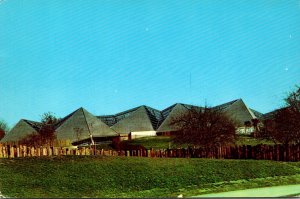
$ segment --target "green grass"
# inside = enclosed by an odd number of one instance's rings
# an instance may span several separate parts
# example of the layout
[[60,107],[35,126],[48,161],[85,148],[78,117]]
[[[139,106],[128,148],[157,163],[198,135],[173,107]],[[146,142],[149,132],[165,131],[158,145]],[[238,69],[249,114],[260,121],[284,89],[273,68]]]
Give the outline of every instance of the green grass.
[[267,140],[262,140],[258,139],[248,136],[243,135],[239,135],[235,144],[238,145],[249,145],[253,146],[261,144],[272,145],[274,145],[274,142]]
[[174,197],[182,193],[186,196],[190,196],[215,191],[225,190],[231,187],[238,189],[245,187],[256,187],[268,185],[300,183],[300,172],[299,164],[269,161],[241,160],[186,159],[154,158],[120,157],[82,156],[69,156],[65,157],[37,158],[9,159],[0,159],[0,189],[3,194],[10,197],[124,197]]
[[177,145],[173,144],[171,138],[172,137],[166,136],[156,136],[152,137],[146,137],[134,139],[129,141],[129,140],[122,141],[132,145],[141,145],[148,149],[152,148],[155,149],[165,149],[171,147],[177,147]]
[[[183,145],[178,145],[174,143],[172,143],[172,141],[171,137],[167,136],[156,136],[152,137],[147,137],[139,138],[128,141],[128,140],[122,142],[127,142],[128,144],[135,145],[141,145],[148,149],[152,148],[155,149],[159,149],[187,147],[187,144]],[[271,145],[275,144],[271,141],[255,139],[255,138],[248,136],[240,135],[240,137],[239,135],[235,144],[238,145],[252,145],[252,146],[260,144],[266,144]]]

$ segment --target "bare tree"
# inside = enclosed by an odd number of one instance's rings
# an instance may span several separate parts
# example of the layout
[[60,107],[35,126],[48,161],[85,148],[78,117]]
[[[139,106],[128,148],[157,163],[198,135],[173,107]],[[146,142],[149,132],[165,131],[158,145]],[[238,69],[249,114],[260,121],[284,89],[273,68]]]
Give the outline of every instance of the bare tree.
[[256,137],[259,130],[261,124],[259,119],[255,118],[251,120],[253,128],[254,128],[253,136]]
[[250,129],[252,125],[250,121],[245,121],[244,124],[245,128],[245,132],[243,133],[247,134],[247,131],[249,127]]
[[9,126],[8,125],[4,120],[0,120],[0,141],[2,139],[9,130]]
[[297,85],[295,91],[290,92],[287,97],[287,98],[284,99],[288,107],[290,107],[291,111],[292,111],[298,114],[300,113],[300,87],[298,86]]
[[41,117],[41,122],[42,124],[40,129],[39,132],[43,145],[44,144],[52,146],[55,139],[56,139],[55,132],[55,124],[60,120],[53,114],[55,113],[49,112],[45,112]]
[[2,129],[0,129],[0,141],[5,135],[5,131]]
[[39,126],[38,134],[32,134],[28,136],[20,141],[20,144],[25,144],[31,146],[42,146],[44,145],[49,146],[53,146],[54,142],[55,138],[56,140],[55,131],[55,125],[59,120],[59,119],[55,117],[55,115],[51,112],[45,112],[41,117],[41,123],[37,125]]
[[219,110],[214,110],[210,108],[206,107],[201,109],[192,108],[185,113],[178,117],[172,119],[171,125],[174,125],[180,130],[176,133],[175,133],[173,141],[179,144],[190,144],[196,146],[210,147],[224,145],[235,142],[236,136],[236,131],[235,124],[233,120],[229,119],[229,117]]
[[287,99],[285,97],[286,107],[277,110],[273,118],[264,121],[264,126],[259,132],[259,137],[273,140],[275,143],[290,144],[300,144],[300,89],[298,86],[296,90],[288,94]]

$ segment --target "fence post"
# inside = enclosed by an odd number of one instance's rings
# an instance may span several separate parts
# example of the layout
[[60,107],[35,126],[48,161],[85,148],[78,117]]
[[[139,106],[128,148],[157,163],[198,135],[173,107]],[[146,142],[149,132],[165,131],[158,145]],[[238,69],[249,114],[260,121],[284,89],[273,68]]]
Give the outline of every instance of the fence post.
[[47,147],[48,153],[47,151],[48,156],[52,156],[52,151],[50,146]]
[[151,157],[151,149],[148,149],[147,152],[147,157]]
[[297,145],[296,154],[297,154],[296,161],[300,161],[300,144]]
[[23,146],[23,150],[22,153],[23,153],[22,157],[26,157],[27,155],[27,147],[25,146]]
[[3,147],[4,146],[0,145],[0,158],[3,158]]
[[34,147],[31,147],[30,150],[30,155],[31,157],[35,156],[34,151]]
[[[21,157],[20,156],[20,147],[18,145],[16,149],[17,149],[17,158]],[[1,154],[0,156],[1,158]]]
[[3,158],[6,158],[6,146],[3,146],[2,149],[2,154]]
[[286,145],[283,146],[283,152],[284,150],[283,155],[283,161],[286,161],[287,159],[287,154]]
[[47,154],[46,148],[44,147],[42,147],[42,156],[46,156]]
[[14,149],[11,145],[9,149],[10,149],[10,158],[14,158]]
[[36,153],[37,157],[40,157],[41,155],[41,151],[39,147],[37,147],[36,151],[38,152],[36,152],[37,154]]
[[287,160],[285,161],[290,161],[291,159],[290,149],[291,145],[287,145]]

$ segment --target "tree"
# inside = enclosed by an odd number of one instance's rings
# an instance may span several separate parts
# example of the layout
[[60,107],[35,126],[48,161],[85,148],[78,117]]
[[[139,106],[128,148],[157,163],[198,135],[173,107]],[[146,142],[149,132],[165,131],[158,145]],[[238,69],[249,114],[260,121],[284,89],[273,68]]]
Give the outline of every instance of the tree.
[[259,128],[261,124],[259,119],[255,118],[253,119],[251,119],[252,125],[254,129],[253,136],[256,137],[259,130]]
[[245,128],[245,132],[243,133],[247,134],[247,129],[251,127],[252,125],[250,121],[245,121],[244,124]]
[[178,144],[188,144],[205,147],[211,147],[224,145],[235,142],[236,136],[236,130],[234,121],[230,119],[227,115],[219,110],[216,110],[207,107],[200,109],[192,108],[185,113],[178,117],[172,119],[171,124],[175,126],[180,130],[174,135],[173,141]]
[[291,111],[297,114],[299,114],[300,112],[300,87],[298,86],[296,86],[296,90],[291,92],[288,95],[286,99],[285,97],[285,101],[288,107],[290,107]]
[[2,139],[9,130],[8,124],[3,120],[0,120],[0,141]]
[[290,144],[300,144],[300,89],[298,85],[296,90],[289,93],[285,99],[286,107],[279,109],[275,112],[274,117],[270,119],[264,121],[264,126],[259,132],[259,138],[272,139],[275,143]]
[[28,136],[20,141],[20,144],[24,144],[30,146],[53,146],[53,143],[56,138],[55,133],[55,125],[59,120],[59,119],[55,117],[55,115],[51,112],[47,112],[41,115],[41,121],[38,125],[39,129],[38,132],[38,134],[32,134]]
[[41,117],[41,127],[39,130],[39,134],[43,145],[44,144],[53,146],[53,142],[56,138],[55,133],[55,125],[59,120],[60,119],[56,118],[52,112],[45,112]]

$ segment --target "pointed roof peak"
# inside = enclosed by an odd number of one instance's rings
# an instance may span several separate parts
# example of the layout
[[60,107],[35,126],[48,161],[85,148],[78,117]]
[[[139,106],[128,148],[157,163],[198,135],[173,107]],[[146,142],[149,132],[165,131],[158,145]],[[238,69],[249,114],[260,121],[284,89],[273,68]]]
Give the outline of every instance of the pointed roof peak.
[[41,127],[41,122],[34,121],[25,119],[21,119],[20,121],[24,121],[25,123],[29,125],[36,130],[37,130],[38,132]]
[[24,119],[22,119],[9,131],[10,132],[6,134],[0,142],[4,143],[5,142],[17,142],[21,140],[27,136],[31,134],[36,133],[38,132],[40,127],[38,122],[36,122]]
[[80,107],[74,112],[82,110],[80,111],[86,111],[86,109],[82,107]]
[[[103,122],[100,120],[95,116],[82,107],[80,107],[72,113],[63,118],[56,127],[56,134],[58,139],[68,139],[72,141],[77,141],[82,140],[89,139],[90,135],[94,137],[104,137],[117,136],[118,134]],[[78,131],[75,129],[80,129],[80,131],[76,132]]]
[[238,101],[244,101],[240,98],[238,99],[236,99],[225,103],[212,107],[215,109],[220,109],[221,110],[227,108],[233,104]]

